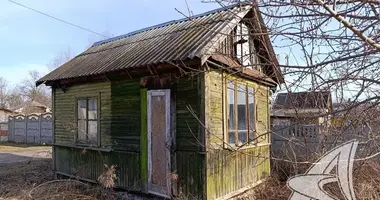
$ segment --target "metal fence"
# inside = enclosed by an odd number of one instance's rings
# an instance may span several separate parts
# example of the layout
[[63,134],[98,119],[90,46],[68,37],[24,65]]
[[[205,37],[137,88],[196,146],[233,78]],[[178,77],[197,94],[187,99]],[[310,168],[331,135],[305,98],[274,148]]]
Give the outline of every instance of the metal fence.
[[52,144],[53,139],[52,134],[53,121],[52,120],[52,113],[45,113],[40,115],[33,114],[29,115],[22,115],[10,116],[8,122],[8,141],[12,142],[21,143],[48,144]]

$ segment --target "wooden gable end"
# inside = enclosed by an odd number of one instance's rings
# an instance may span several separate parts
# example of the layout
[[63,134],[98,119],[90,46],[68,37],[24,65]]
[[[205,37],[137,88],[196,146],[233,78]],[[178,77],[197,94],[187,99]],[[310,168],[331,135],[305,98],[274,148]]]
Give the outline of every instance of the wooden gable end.
[[[274,53],[268,36],[263,29],[264,26],[261,18],[253,9],[245,15],[232,29],[223,39],[217,42],[216,49],[213,55],[221,55],[229,57],[237,62],[246,69],[256,70],[266,75],[272,79],[278,84],[282,82],[282,77],[281,72],[278,71],[278,64],[276,58],[272,56]],[[247,28],[242,28],[241,26],[245,27]]]

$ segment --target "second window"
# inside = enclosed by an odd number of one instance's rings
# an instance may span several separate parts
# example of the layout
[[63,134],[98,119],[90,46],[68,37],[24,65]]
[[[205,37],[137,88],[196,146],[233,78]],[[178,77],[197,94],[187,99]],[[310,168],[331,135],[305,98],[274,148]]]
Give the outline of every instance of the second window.
[[78,127],[77,138],[78,142],[82,143],[93,144],[97,144],[98,142],[98,110],[97,99],[95,98],[82,98],[77,100],[77,129]]
[[255,135],[255,115],[256,111],[255,100],[255,93],[254,88],[246,84],[237,82],[232,80],[227,80],[227,96],[226,100],[227,120],[227,131],[228,129],[227,137],[227,141],[229,145],[236,145],[236,146],[244,144],[254,139]]

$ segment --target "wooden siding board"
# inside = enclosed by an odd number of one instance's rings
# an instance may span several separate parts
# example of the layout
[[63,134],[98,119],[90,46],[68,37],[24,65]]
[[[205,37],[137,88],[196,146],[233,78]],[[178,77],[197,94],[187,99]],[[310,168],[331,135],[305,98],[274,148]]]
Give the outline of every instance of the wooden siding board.
[[[196,75],[195,77],[185,78],[180,79],[177,81],[176,90],[176,144],[177,150],[186,150],[197,151],[200,145],[198,141],[201,141],[199,137],[199,123],[197,118],[201,119],[200,118],[200,109],[198,87],[198,79]],[[189,110],[189,108],[193,109],[197,117],[194,117]]]
[[141,119],[141,109],[140,86],[138,80],[133,79],[131,80],[112,81],[111,86],[111,100],[112,104],[111,109],[111,132],[110,139],[113,143],[112,147],[116,150],[127,151],[132,151],[136,152],[140,151]]
[[196,152],[186,151],[177,151],[177,157],[176,155],[177,160],[178,180],[178,185],[179,193],[181,193],[190,199],[203,199],[204,184],[202,174],[202,167],[204,163],[204,155]]
[[[76,131],[76,123],[74,119],[76,115],[75,111],[76,101],[76,97],[81,96],[98,96],[100,92],[101,104],[99,113],[101,113],[100,118],[100,130],[101,134],[100,141],[108,141],[102,137],[107,134],[103,134],[109,129],[109,121],[103,119],[109,118],[110,112],[108,112],[110,105],[110,82],[103,82],[99,83],[93,83],[82,85],[77,85],[70,87],[64,92],[60,89],[55,89],[53,94],[54,102],[54,113],[55,125],[54,129],[55,133],[55,142],[62,144],[73,144],[74,142]],[[105,142],[101,145],[107,145]]]
[[82,178],[86,178],[90,180],[96,181],[99,176],[105,171],[105,164],[109,166],[116,165],[116,175],[117,173],[116,187],[127,188],[131,190],[140,190],[140,169],[137,167],[130,167],[133,166],[139,166],[139,153],[129,152],[100,152],[91,150],[85,151],[78,149],[63,147],[56,147],[57,165],[57,170],[62,173],[78,176]]
[[[207,178],[207,199],[213,199],[224,196],[237,190],[266,178],[270,174],[269,163],[270,162],[269,155],[265,152],[269,152],[269,146],[260,146],[235,152],[231,152],[223,150],[222,149],[210,151],[207,156],[209,160],[207,166],[208,171]],[[217,165],[221,161],[223,165]]]
[[[216,71],[211,71],[206,74],[205,86],[206,88],[206,96],[207,102],[205,103],[206,109],[205,113],[207,117],[206,123],[208,128],[211,133],[207,136],[210,141],[207,145],[219,148],[219,147],[223,146],[223,137],[224,139],[223,128],[224,124],[223,119],[224,119],[223,112],[223,94],[224,88],[223,81],[223,77],[226,77],[246,83],[253,87],[255,90],[255,98],[257,106],[257,117],[256,121],[257,131],[257,135],[268,133],[269,128],[268,123],[269,122],[268,97],[269,88],[267,86],[258,84],[258,83],[240,78],[227,74],[225,75],[215,70]],[[259,143],[268,143],[268,137],[264,137]]]
[[[206,134],[207,146],[207,171],[207,179],[206,183],[207,199],[212,199],[224,196],[235,191],[257,182],[264,177],[260,174],[269,174],[269,150],[268,137],[258,141],[259,145],[237,151],[229,151],[224,148],[224,137],[223,93],[224,87],[223,78],[228,77],[246,83],[255,88],[255,97],[257,105],[257,120],[256,118],[257,131],[256,135],[268,133],[269,129],[268,123],[269,119],[268,101],[268,87],[251,81],[240,78],[214,70],[205,74],[205,123],[210,133]],[[262,156],[268,156],[265,158],[259,158]]]
[[[177,193],[181,193],[191,199],[204,199],[205,180],[203,172],[205,163],[205,155],[197,152],[201,149],[202,143],[202,135],[200,125],[198,120],[202,120],[201,107],[202,95],[200,91],[201,89],[201,82],[198,74],[196,77],[180,78],[176,83],[176,91],[175,95],[176,103],[176,121],[175,125],[176,129],[176,147],[175,156],[178,176],[177,189]],[[187,106],[191,107],[197,116],[195,117],[191,114]]]
[[[89,150],[80,150],[71,148],[59,147],[54,147],[55,151],[54,161],[58,172],[74,175],[84,167],[87,171],[80,176],[95,181],[99,175],[104,171],[104,164],[116,164],[118,177],[117,182],[117,186],[134,190],[139,190],[141,181],[140,174],[140,163],[139,145],[140,139],[140,114],[139,83],[127,81],[123,83],[118,82],[114,83],[106,82],[92,83],[81,85],[76,85],[69,88],[64,92],[57,88],[54,93],[54,116],[56,120],[55,127],[55,142],[61,144],[74,144],[74,135],[73,130],[76,126],[68,126],[67,124],[75,123],[75,121],[67,122],[68,119],[74,119],[76,102],[75,96],[96,96],[100,93],[100,119],[101,147],[105,148],[118,149],[124,146],[136,151],[134,152],[115,152],[107,153]],[[136,122],[128,126],[124,125],[131,121]],[[114,103],[122,105],[120,107],[113,105]],[[127,115],[126,119],[123,115]]]
[[148,143],[147,116],[147,89],[142,89],[140,90],[141,102],[141,122],[140,150],[141,154],[140,155],[141,165],[141,169],[142,187],[145,192],[147,192],[148,176]]
[[[117,186],[127,189],[144,191],[143,186],[146,161],[147,157],[142,150],[146,138],[142,137],[146,131],[143,123],[146,117],[146,106],[144,102],[144,91],[137,80],[127,80],[84,84],[70,87],[64,92],[58,88],[54,93],[56,111],[54,115],[56,119],[55,129],[56,135],[55,139],[58,144],[74,145],[74,136],[72,132],[73,127],[68,130],[65,119],[74,119],[76,102],[75,96],[94,96],[100,94],[100,118],[101,148],[110,149],[112,152],[103,152],[92,150],[82,150],[75,148],[55,146],[55,160],[57,164],[57,171],[65,174],[74,175],[81,169],[87,169],[81,176],[94,181],[104,170],[103,164],[117,165]],[[200,130],[198,121],[189,111],[187,107],[189,105],[199,117],[201,112],[199,86],[200,80],[196,77],[182,78],[176,81],[176,125],[176,143],[175,156],[179,181],[178,186],[182,187],[185,194],[200,199],[204,198],[205,180],[203,172],[205,164],[205,155],[199,152]]]

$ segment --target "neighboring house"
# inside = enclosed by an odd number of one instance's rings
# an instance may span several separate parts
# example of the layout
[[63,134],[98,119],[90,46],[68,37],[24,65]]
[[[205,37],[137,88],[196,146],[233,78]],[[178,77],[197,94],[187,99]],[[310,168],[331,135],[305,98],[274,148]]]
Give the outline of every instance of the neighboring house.
[[4,108],[0,108],[0,141],[8,141],[8,120],[10,115],[15,114],[14,112],[8,109]]
[[377,102],[346,102],[342,103],[334,103],[334,111],[332,117],[331,124],[334,131],[338,133],[342,132],[346,134],[367,135],[365,136],[375,135],[379,135],[380,131],[380,108]]
[[271,110],[271,119],[273,125],[289,124],[318,125],[328,126],[331,121],[331,114],[333,110],[332,103],[331,92],[327,91],[310,91],[306,92],[299,92],[279,93],[276,98]]
[[21,105],[12,109],[14,113],[15,112],[21,114],[32,114],[32,113],[36,114],[40,114],[48,112],[50,112],[50,108],[48,106],[43,104],[36,101],[28,101]]
[[0,123],[3,122],[8,122],[8,117],[13,114],[15,114],[12,110],[4,108],[0,108]]
[[272,153],[274,157],[290,159],[304,159],[325,147],[324,138],[328,135],[331,122],[332,106],[332,100],[330,91],[307,91],[303,92],[295,92],[281,93],[277,94],[276,98],[271,107],[271,126],[273,134],[271,138],[272,144],[271,142]]
[[[192,199],[206,199],[229,198],[263,181],[270,173],[270,143],[268,134],[270,126],[269,103],[270,90],[284,81],[258,9],[246,4],[239,6],[232,6],[184,19],[169,22],[96,43],[88,49],[49,74],[37,81],[37,85],[44,84],[52,87],[53,95],[54,140],[53,153],[54,169],[57,175],[74,176],[89,181],[95,181],[105,171],[104,164],[116,166],[116,187],[172,198],[185,197]],[[244,34],[248,31],[260,33],[256,37],[240,36],[239,32]],[[246,51],[257,52],[251,56],[242,56]]]

